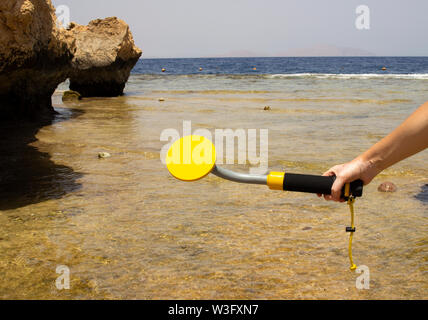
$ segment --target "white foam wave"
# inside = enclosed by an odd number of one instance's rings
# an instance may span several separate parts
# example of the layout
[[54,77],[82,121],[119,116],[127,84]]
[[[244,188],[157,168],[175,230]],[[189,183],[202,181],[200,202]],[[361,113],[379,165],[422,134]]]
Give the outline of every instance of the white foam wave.
[[295,74],[280,74],[266,75],[267,77],[274,78],[307,78],[328,79],[397,79],[420,80],[428,80],[428,74],[330,74],[308,73],[297,73]]

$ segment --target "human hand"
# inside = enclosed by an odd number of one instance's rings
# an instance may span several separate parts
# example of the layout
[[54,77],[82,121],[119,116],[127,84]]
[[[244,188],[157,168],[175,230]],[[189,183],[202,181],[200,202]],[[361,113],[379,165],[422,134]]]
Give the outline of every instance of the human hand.
[[[345,200],[341,199],[341,194],[343,186],[347,183],[349,183],[359,179],[363,181],[364,185],[370,183],[375,176],[380,172],[373,163],[369,161],[365,161],[361,158],[357,158],[349,162],[334,166],[324,173],[323,176],[336,176],[336,179],[332,187],[331,195],[324,195],[325,200],[331,200],[335,201],[344,202]],[[322,195],[318,194],[319,198]]]

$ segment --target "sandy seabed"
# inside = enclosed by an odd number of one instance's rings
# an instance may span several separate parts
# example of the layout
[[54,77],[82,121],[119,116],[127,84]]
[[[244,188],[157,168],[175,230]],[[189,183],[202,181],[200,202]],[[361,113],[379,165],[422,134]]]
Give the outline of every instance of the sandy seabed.
[[[1,159],[7,169],[1,178],[0,223],[0,297],[24,299],[102,298],[177,299],[428,299],[428,255],[427,220],[428,204],[414,198],[428,181],[427,150],[382,173],[365,189],[363,198],[356,202],[356,233],[354,237],[354,258],[357,265],[367,265],[370,270],[370,290],[358,290],[355,286],[357,274],[350,271],[347,253],[348,234],[344,231],[350,220],[347,205],[326,202],[313,195],[271,191],[265,187],[243,185],[225,181],[211,175],[199,182],[187,183],[174,180],[158,157],[165,142],[158,140],[163,129],[170,128],[181,130],[183,120],[191,120],[193,128],[269,129],[269,165],[271,169],[300,173],[320,174],[336,163],[349,160],[389,132],[425,99],[423,89],[428,82],[411,80],[386,84],[380,80],[350,81],[308,79],[277,84],[257,90],[240,82],[236,87],[199,90],[199,82],[165,87],[163,79],[146,83],[132,76],[125,97],[106,99],[89,99],[63,105],[58,91],[54,97],[54,104],[61,115],[53,123],[38,130],[35,142],[28,138],[31,133],[18,130]],[[70,268],[70,290],[58,290],[55,286],[59,264]],[[376,186],[385,181],[393,181],[398,187],[398,193],[379,193]],[[109,159],[98,159],[98,151],[112,154]],[[244,171],[249,167],[235,164],[234,169]],[[271,111],[262,111],[265,105],[271,106]]]

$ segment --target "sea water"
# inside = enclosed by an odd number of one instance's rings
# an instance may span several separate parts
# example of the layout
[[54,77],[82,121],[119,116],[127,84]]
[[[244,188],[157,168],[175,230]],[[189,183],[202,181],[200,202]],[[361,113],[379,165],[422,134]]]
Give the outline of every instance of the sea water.
[[[424,299],[428,297],[427,259],[428,255],[426,185],[428,181],[428,150],[386,170],[364,189],[364,196],[356,201],[356,232],[354,236],[354,260],[357,265],[366,265],[370,271],[370,290],[358,290],[355,284],[358,274],[350,271],[347,253],[348,235],[344,229],[351,222],[346,204],[327,202],[313,195],[268,190],[265,186],[235,184],[210,175],[198,182],[184,183],[172,178],[160,160],[160,151],[166,142],[160,141],[161,131],[170,128],[180,131],[184,121],[191,121],[193,129],[269,129],[269,168],[274,171],[321,174],[335,164],[351,160],[391,131],[428,98],[428,58],[408,57],[342,58],[228,58],[206,59],[141,59],[135,67],[122,97],[84,99],[78,102],[61,103],[61,94],[68,84],[62,84],[53,97],[54,107],[60,113],[54,122],[41,127],[4,127],[9,137],[2,141],[2,167],[0,207],[0,298],[19,298],[264,299],[335,298],[370,299],[411,298]],[[66,265],[70,271],[70,290],[58,290],[56,267]],[[379,193],[376,186],[385,181],[394,182],[398,188],[397,193]],[[236,163],[226,167],[248,173],[248,166]],[[98,152],[110,152],[111,158],[97,159]]]

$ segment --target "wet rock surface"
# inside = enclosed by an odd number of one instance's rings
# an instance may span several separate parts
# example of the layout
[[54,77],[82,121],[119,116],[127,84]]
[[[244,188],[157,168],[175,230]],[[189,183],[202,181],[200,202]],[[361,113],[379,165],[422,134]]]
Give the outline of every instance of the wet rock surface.
[[384,182],[378,186],[378,191],[381,192],[395,192],[397,191],[397,187],[394,183],[390,182]]

